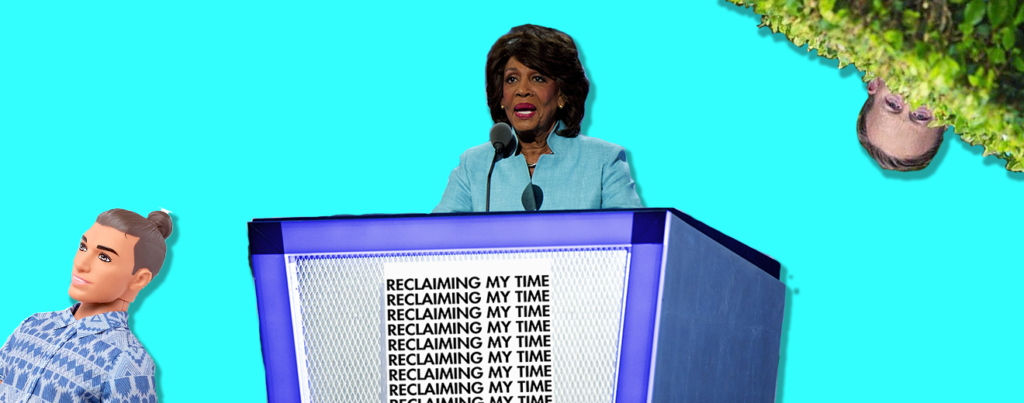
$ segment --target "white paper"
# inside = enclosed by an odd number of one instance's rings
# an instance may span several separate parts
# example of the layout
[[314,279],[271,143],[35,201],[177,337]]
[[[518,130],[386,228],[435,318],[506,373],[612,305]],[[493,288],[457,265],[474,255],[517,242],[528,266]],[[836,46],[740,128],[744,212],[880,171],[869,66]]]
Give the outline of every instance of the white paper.
[[388,403],[548,403],[552,401],[551,352],[551,261],[547,259],[524,259],[520,260],[478,260],[474,261],[385,263],[385,296],[383,309],[385,314],[386,390]]

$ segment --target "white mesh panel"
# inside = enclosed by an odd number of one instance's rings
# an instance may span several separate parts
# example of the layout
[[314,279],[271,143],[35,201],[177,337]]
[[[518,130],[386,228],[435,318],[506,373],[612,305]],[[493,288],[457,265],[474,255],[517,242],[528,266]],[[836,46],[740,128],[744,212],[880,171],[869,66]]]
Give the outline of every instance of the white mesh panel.
[[505,251],[454,251],[417,253],[297,255],[288,260],[298,282],[295,303],[301,308],[301,325],[303,334],[295,337],[303,344],[310,402],[356,402],[375,403],[383,401],[384,369],[382,292],[385,262],[446,261],[474,261],[547,258],[552,260],[552,316],[552,381],[554,400],[560,403],[610,402],[614,392],[624,285],[628,255],[627,247],[606,248],[520,249]]

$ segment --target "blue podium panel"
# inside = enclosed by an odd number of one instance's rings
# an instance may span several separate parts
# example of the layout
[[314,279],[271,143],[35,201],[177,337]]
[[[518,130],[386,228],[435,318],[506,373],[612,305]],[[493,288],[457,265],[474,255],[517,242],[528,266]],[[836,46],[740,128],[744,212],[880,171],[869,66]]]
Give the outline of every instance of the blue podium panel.
[[774,401],[778,365],[785,286],[776,278],[696,229],[671,216],[658,313],[656,345],[656,360],[652,366],[653,377],[652,402],[737,402]]
[[[777,367],[784,287],[778,279],[779,265],[774,260],[673,209],[297,218],[254,220],[249,224],[251,262],[256,288],[269,401],[273,402],[381,402],[404,403],[477,402],[534,402],[773,401]],[[498,288],[511,278],[517,285]]]

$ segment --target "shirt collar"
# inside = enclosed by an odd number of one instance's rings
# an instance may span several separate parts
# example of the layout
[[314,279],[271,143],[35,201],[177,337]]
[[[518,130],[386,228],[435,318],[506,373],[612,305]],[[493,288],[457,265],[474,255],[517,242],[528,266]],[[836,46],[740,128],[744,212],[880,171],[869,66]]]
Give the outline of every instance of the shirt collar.
[[563,141],[568,140],[568,138],[558,135],[555,131],[562,129],[564,125],[561,121],[558,121],[552,131],[548,136],[547,140],[548,146],[552,153],[552,155],[557,154],[560,147],[563,143]]
[[64,327],[68,326],[77,327],[77,333],[78,337],[100,333],[111,329],[128,328],[127,320],[128,316],[127,312],[119,311],[115,311],[94,315],[77,320],[74,318],[74,314],[82,303],[78,303],[73,306],[61,312],[59,316],[59,320],[62,324],[57,327]]

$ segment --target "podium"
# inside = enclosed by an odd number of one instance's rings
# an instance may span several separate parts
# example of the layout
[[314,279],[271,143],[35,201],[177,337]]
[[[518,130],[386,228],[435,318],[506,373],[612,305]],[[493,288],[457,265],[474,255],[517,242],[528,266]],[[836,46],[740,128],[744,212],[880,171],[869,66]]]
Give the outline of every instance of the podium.
[[344,216],[305,218],[255,219],[248,224],[251,265],[255,286],[269,402],[509,403],[564,402],[774,402],[785,287],[779,280],[780,263],[675,209],[636,209],[538,212]]

